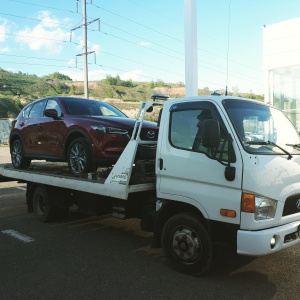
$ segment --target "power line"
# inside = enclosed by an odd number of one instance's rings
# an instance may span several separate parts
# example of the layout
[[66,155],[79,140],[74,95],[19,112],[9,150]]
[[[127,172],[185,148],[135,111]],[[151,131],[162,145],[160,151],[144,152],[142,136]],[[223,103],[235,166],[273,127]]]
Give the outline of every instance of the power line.
[[24,65],[37,66],[55,67],[61,68],[65,68],[76,69],[75,67],[67,66],[62,66],[56,65],[50,64],[52,65],[43,64],[39,64],[31,63],[21,62],[7,61],[3,62],[5,61],[0,61],[1,63],[10,64]]
[[102,49],[101,53],[104,53],[108,55],[120,58],[124,60],[125,60],[136,63],[140,65],[142,65],[155,69],[166,72],[177,75],[181,75],[179,76],[183,75],[181,74],[167,70],[161,68],[155,67],[155,66],[143,63],[130,59],[119,56],[115,54],[113,54],[109,52],[103,51]]
[[1,56],[8,56],[10,57],[25,58],[29,59],[42,60],[57,61],[60,62],[58,61],[62,62],[66,62],[66,60],[62,60],[56,59],[46,58],[36,57],[30,56],[16,55],[6,54],[0,53]]
[[118,17],[133,23],[147,29],[164,36],[179,42],[183,42],[182,41],[176,38],[161,32],[148,26],[141,24],[133,20],[126,17],[120,15],[116,13],[104,8],[97,5],[91,4],[90,5],[97,7],[97,8],[105,11]]
[[[171,36],[160,31],[154,29],[148,26],[146,26],[129,18],[122,16],[121,15],[104,8],[94,4],[90,4],[101,10],[103,10],[120,18],[124,19],[133,23],[139,26],[147,29],[174,40],[181,43],[182,44],[184,44],[184,41]],[[223,59],[226,61],[227,61],[227,57],[222,56],[210,51],[197,47],[198,51],[202,51],[206,53],[210,54]],[[245,67],[250,68],[259,72],[261,71],[250,66],[248,66],[244,64],[238,62],[234,60],[228,60],[230,61]]]
[[[23,37],[31,39],[33,39],[46,40],[59,42],[70,43],[69,41],[65,40],[60,40],[48,38],[36,37],[36,36],[20,35],[18,34],[0,33],[0,35],[6,35],[10,36]],[[76,44],[77,43],[71,42],[72,43]]]
[[[95,5],[91,3],[90,5],[95,7],[99,9],[110,13],[129,22],[131,22],[146,29],[156,33],[173,39],[178,42],[183,43],[183,41],[166,34],[160,31],[144,25],[137,22],[121,15],[108,10],[102,7]],[[146,51],[150,51],[155,52],[166,57],[175,59],[179,61],[184,61],[179,57],[177,57],[168,53],[147,47],[141,48]],[[30,3],[28,2],[16,0],[6,0],[9,1],[19,3],[26,5],[30,5],[47,8],[47,9],[60,10],[73,13],[78,13],[71,11],[67,10],[59,9],[52,7]],[[70,41],[60,40],[42,37],[31,36],[12,34],[5,34],[12,36],[18,36],[30,38],[60,42],[66,43]],[[103,34],[125,42],[133,44],[136,46],[138,46],[134,41],[120,37],[121,36],[100,32]],[[181,56],[183,53],[169,47],[164,46],[153,41],[148,40],[146,41],[158,47],[161,47],[169,51],[173,51]],[[101,22],[104,24],[136,38],[143,39],[144,38],[117,27],[104,22]],[[220,58],[226,60],[226,58],[222,56],[212,52],[204,49],[198,48],[198,51],[202,51],[210,54]],[[259,71],[244,64],[239,63],[233,60],[229,60],[227,57],[227,62],[229,61],[254,70]],[[152,67],[151,66],[135,61],[119,56],[119,58],[126,59],[127,61],[131,61],[148,67]],[[23,17],[6,14],[0,13],[6,15],[23,18],[29,20],[40,21],[42,20],[36,19]],[[72,27],[66,24],[54,22],[48,22],[53,24]],[[216,67],[216,68],[221,69],[221,67],[204,61],[205,64],[209,64]],[[171,73],[176,74],[175,72],[171,72],[160,68],[155,68],[163,71]],[[218,70],[213,71],[223,74],[223,72]],[[200,65],[203,68],[209,69],[211,68]],[[77,43],[71,42],[76,45],[80,45]],[[244,75],[250,78],[252,78],[248,75]],[[90,29],[88,31],[96,31]],[[238,78],[243,78],[241,77],[235,76]]]
[[[250,68],[258,72],[262,72],[259,70],[250,66],[240,63],[234,60],[229,59],[223,56],[204,49],[198,47],[198,51],[201,51],[220,58],[225,60],[228,62],[226,63],[231,62],[239,65],[245,67]],[[126,33],[129,35],[134,36],[138,38],[143,38],[119,28],[109,24],[102,21],[102,23],[107,25],[118,30]],[[175,50],[168,47],[163,46],[150,40],[147,40],[147,42],[151,42],[150,43],[166,49],[183,55],[184,54],[180,52]],[[21,18],[38,21],[42,21],[39,19],[37,19],[24,17],[13,15],[1,13],[0,14],[13,16],[16,17]],[[64,23],[50,22],[48,22],[54,24],[71,27],[71,26]],[[33,4],[21,1],[13,0],[7,0],[10,1],[18,2],[26,4],[34,5],[36,4]],[[159,53],[162,54],[169,56],[169,55],[162,52]],[[91,31],[95,31],[96,30],[90,29],[87,30]],[[135,22],[136,23],[142,26],[144,26],[142,24]],[[119,38],[120,37],[114,36],[115,38]],[[183,43],[184,42],[177,39],[179,41]],[[123,17],[117,14],[115,14],[118,16]],[[101,7],[97,6],[95,7],[99,8]],[[129,20],[131,19],[125,18]],[[40,5],[35,5],[38,6]]]
[[[4,13],[0,12],[0,15],[11,16],[11,17],[20,18],[28,20],[37,21],[41,22],[42,21],[41,19],[32,18],[20,16],[15,15],[11,14]],[[57,25],[68,26],[66,27],[71,27],[71,26],[65,23],[60,23],[56,22],[46,21],[43,20],[44,24],[45,23]]]
[[101,23],[106,25],[110,27],[118,30],[132,36],[146,41],[152,44],[168,50],[174,52],[178,53],[179,54],[184,55],[183,53],[171,48],[164,46],[160,44],[147,39],[144,38],[146,37],[142,37],[119,28],[109,24],[102,21]]
[[19,3],[23,4],[30,5],[38,7],[46,8],[54,10],[65,11],[65,12],[76,13],[76,12],[69,10],[61,9],[56,7],[52,7],[43,5],[41,5],[34,3],[27,2],[23,1],[15,0],[5,0],[7,1]]
[[[149,51],[155,52],[161,54],[165,55],[165,56],[173,58],[177,60],[183,61],[183,59],[173,56],[167,53],[162,52],[148,47],[142,47],[145,49]],[[126,42],[134,45],[136,46],[138,45],[134,42],[128,40],[115,35],[103,32],[101,32],[101,33],[112,37]]]
[[176,21],[172,19],[165,15],[161,14],[156,10],[153,10],[148,8],[144,6],[139,3],[135,3],[137,2],[130,0],[126,0],[129,2],[135,4],[135,5],[143,8],[143,9],[148,11],[152,13],[157,17],[158,16],[160,16],[166,20],[168,19],[169,20],[173,23],[175,24],[182,27],[183,25],[183,23],[182,23],[179,25],[177,19]]

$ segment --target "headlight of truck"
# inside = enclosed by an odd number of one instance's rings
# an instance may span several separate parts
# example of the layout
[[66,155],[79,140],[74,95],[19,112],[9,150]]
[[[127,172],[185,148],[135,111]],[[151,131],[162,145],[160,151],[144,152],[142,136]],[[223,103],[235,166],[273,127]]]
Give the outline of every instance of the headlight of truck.
[[111,127],[102,126],[92,125],[91,128],[97,131],[104,132],[102,133],[117,134],[128,134],[128,131],[124,129],[117,128]]
[[250,193],[243,193],[242,195],[241,210],[242,212],[247,213],[253,213],[254,215],[255,220],[263,220],[270,219],[274,218],[276,210],[277,205],[277,201],[272,199],[260,196]]
[[267,198],[256,196],[255,197],[255,220],[263,220],[270,219],[274,218],[276,210],[277,204],[277,202],[278,201]]

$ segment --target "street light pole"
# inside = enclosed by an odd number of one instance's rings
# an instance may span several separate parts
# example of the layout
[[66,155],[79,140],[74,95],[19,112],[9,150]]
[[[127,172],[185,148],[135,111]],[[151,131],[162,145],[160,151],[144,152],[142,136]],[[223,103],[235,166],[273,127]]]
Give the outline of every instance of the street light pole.
[[83,13],[82,19],[83,37],[83,44],[84,68],[84,93],[86,98],[88,98],[89,97],[88,92],[88,71],[87,46],[87,34],[86,7],[86,0],[82,0],[82,15]]
[[186,96],[198,96],[198,70],[197,47],[197,15],[196,0],[184,0],[185,26],[185,76]]

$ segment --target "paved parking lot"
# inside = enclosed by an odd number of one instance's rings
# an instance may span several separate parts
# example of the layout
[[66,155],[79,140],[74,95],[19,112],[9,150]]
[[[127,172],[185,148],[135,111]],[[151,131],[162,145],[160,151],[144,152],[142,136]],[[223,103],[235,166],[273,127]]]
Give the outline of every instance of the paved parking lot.
[[[152,234],[142,232],[139,227],[139,220],[128,220],[124,221],[112,218],[108,215],[91,217],[84,215],[73,209],[65,219],[49,223],[42,223],[36,220],[33,214],[28,214],[25,199],[26,185],[15,182],[0,183],[0,300],[29,299],[171,299],[220,299],[224,300],[245,299],[289,299],[294,300],[299,299],[300,267],[300,245],[296,246],[271,255],[257,258],[239,257],[232,257],[217,261],[211,272],[203,277],[191,277],[173,270],[161,250],[151,248]],[[8,147],[0,147],[0,163],[10,163],[10,156]]]
[[151,249],[151,234],[141,232],[138,220],[121,221],[107,216],[88,217],[74,210],[63,220],[46,223],[42,223],[36,220],[33,214],[28,214],[25,202],[25,186],[15,183],[0,183],[0,300],[29,299],[170,299],[252,299],[289,299],[294,300],[299,299],[300,257],[300,247],[291,248],[272,255],[258,258],[239,257],[219,262],[210,273],[202,277],[191,277],[173,270],[170,266],[161,249]]

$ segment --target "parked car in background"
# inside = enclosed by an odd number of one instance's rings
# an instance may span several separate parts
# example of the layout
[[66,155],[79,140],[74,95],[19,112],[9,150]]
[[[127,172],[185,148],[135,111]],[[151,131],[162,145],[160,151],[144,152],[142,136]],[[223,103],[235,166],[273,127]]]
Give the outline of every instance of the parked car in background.
[[[110,104],[97,100],[82,98],[58,96],[54,96],[41,99],[33,102],[24,107],[12,124],[12,129],[9,139],[11,158],[14,168],[20,169],[29,168],[32,159],[62,162],[67,162],[71,173],[76,176],[93,171],[99,166],[109,166],[115,163],[126,146],[133,132],[135,121]],[[151,159],[155,158],[156,144],[148,141],[156,141],[158,136],[158,128],[155,122],[144,122],[140,137],[146,143],[139,146],[136,159]]]

